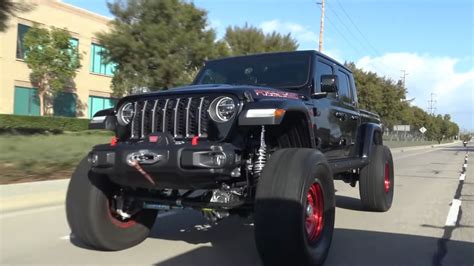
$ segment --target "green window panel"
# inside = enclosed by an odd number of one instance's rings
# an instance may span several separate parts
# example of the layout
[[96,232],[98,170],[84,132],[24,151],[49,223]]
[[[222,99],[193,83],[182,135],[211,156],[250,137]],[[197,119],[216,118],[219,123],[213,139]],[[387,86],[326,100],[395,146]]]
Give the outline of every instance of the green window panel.
[[54,98],[53,105],[54,116],[75,117],[76,117],[77,102],[77,98],[76,94],[72,93],[69,93],[64,92],[60,93]]
[[100,97],[93,96],[89,96],[88,102],[89,110],[89,117],[91,118],[93,117],[95,113],[104,109],[113,108],[115,105],[117,101],[116,99]]
[[40,111],[39,98],[36,89],[32,88],[28,88],[15,86],[14,97],[14,114],[19,115],[27,115],[38,116],[40,115]]
[[116,64],[112,63],[107,63],[103,55],[104,50],[106,49],[104,47],[97,44],[92,43],[91,48],[91,57],[90,70],[92,73],[101,74],[103,75],[112,76],[115,70]]
[[25,53],[24,42],[24,38],[26,34],[30,27],[22,24],[18,24],[17,35],[17,41],[16,58],[20,59],[24,59]]

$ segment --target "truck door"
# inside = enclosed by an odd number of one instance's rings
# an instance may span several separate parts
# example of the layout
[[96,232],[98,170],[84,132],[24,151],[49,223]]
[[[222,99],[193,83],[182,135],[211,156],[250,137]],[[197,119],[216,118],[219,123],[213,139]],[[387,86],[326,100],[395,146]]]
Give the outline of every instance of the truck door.
[[340,145],[341,144],[343,151],[343,156],[347,157],[353,154],[351,152],[355,147],[357,129],[360,122],[360,115],[357,103],[357,97],[354,86],[352,75],[347,71],[341,67],[339,67],[336,74],[338,77],[338,92],[335,111],[333,114],[336,118],[341,128],[342,136]]
[[[319,150],[320,150],[325,154],[328,159],[337,159],[342,157],[344,152],[343,148],[341,145],[341,141],[343,134],[341,127],[341,123],[334,115],[338,106],[336,102],[337,97],[337,93],[331,93],[325,98],[317,99],[313,99],[313,121],[317,145]],[[321,92],[321,75],[333,75],[334,73],[335,64],[323,58],[319,57],[316,59],[314,79],[314,92]]]

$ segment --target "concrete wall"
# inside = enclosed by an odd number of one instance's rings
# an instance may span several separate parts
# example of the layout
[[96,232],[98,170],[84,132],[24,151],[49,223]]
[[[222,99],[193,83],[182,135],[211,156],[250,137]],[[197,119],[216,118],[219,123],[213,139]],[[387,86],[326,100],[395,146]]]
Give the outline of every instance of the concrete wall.
[[111,83],[111,77],[90,73],[91,47],[91,42],[97,42],[94,36],[97,32],[106,31],[110,20],[107,18],[68,4],[53,0],[27,0],[26,3],[32,6],[32,10],[28,12],[18,13],[8,21],[9,27],[5,32],[0,33],[0,113],[7,114],[12,114],[14,107],[14,86],[33,87],[30,82],[29,75],[30,71],[24,61],[16,58],[17,27],[19,23],[25,25],[32,26],[34,22],[50,27],[66,28],[71,34],[75,38],[79,39],[79,50],[82,55],[81,67],[78,71],[75,81],[76,87],[74,90],[78,97],[77,112],[79,117],[87,117],[88,111],[88,97],[93,96],[110,97],[111,93],[110,85]]

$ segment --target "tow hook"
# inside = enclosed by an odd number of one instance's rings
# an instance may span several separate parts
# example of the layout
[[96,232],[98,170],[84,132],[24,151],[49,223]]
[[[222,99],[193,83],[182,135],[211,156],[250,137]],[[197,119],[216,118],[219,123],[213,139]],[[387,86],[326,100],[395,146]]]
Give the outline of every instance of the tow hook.
[[156,185],[156,184],[153,179],[140,165],[143,164],[152,164],[156,163],[162,159],[164,155],[157,154],[148,150],[141,150],[137,152],[131,153],[126,157],[126,161],[128,165],[134,168],[146,178],[151,184]]
[[163,155],[157,154],[151,151],[147,150],[139,150],[141,151],[131,153],[127,155],[126,160],[128,165],[134,167],[134,164],[138,163],[139,164],[154,164],[161,160],[163,157]]

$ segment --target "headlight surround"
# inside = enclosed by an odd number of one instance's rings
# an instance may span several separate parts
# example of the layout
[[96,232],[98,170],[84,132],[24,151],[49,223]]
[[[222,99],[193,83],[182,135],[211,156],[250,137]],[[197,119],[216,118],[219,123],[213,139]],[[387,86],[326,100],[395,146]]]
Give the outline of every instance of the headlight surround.
[[120,125],[125,126],[129,124],[132,120],[134,115],[135,115],[134,104],[130,102],[123,104],[120,108],[117,114],[117,119]]
[[230,121],[235,115],[237,107],[234,100],[230,97],[226,96],[222,96],[213,100],[213,101],[210,106],[208,111],[210,115],[211,118],[216,122],[222,123]]

